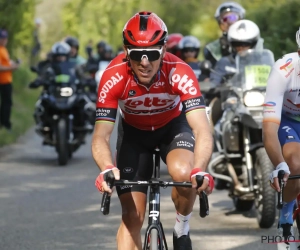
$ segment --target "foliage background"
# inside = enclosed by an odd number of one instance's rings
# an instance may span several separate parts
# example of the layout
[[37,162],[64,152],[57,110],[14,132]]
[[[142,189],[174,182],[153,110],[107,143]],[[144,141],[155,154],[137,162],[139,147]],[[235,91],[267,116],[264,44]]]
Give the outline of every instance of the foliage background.
[[[185,35],[195,35],[201,42],[202,46],[211,41],[217,38],[221,35],[218,25],[214,18],[214,14],[216,9],[219,4],[226,1],[218,0],[173,0],[100,0],[43,0],[37,7],[37,13],[40,17],[45,18],[45,24],[43,31],[43,40],[45,48],[49,49],[51,44],[65,36],[70,35],[78,37],[82,45],[86,45],[91,38],[95,45],[99,40],[104,40],[111,44],[115,49],[122,45],[122,40],[121,36],[123,27],[127,20],[135,13],[142,10],[149,10],[155,12],[164,20],[168,27],[170,33],[179,32]],[[289,51],[293,51],[296,49],[295,34],[300,25],[300,5],[300,1],[296,0],[237,0],[246,10],[246,18],[255,21],[261,29],[261,35],[265,40],[265,46],[273,51],[276,58]],[[48,6],[51,1],[53,4],[53,13],[50,15]],[[84,46],[81,46],[81,53],[84,53]]]
[[[29,59],[33,41],[34,17],[42,18],[42,24],[40,30],[40,38],[42,45],[42,58],[49,51],[53,43],[69,35],[77,36],[81,44],[80,51],[84,56],[84,48],[91,39],[95,45],[99,40],[104,40],[111,44],[115,49],[122,45],[122,29],[127,20],[136,12],[146,10],[155,12],[164,20],[168,27],[170,33],[180,32],[184,35],[194,35],[201,41],[202,47],[207,43],[218,38],[221,34],[214,17],[214,13],[217,7],[224,0],[136,0],[0,0],[0,27],[9,30],[9,39],[8,48],[12,58],[22,58],[22,68],[14,72],[14,102],[12,118],[13,126],[13,134],[8,134],[0,129],[0,146],[13,141],[33,124],[32,114],[39,90],[33,91],[28,89],[28,84],[33,77],[29,70]],[[246,10],[246,18],[252,20],[257,23],[261,30],[261,35],[265,41],[265,47],[273,51],[276,59],[286,53],[295,51],[297,47],[295,39],[295,33],[300,27],[300,0],[237,0]]]

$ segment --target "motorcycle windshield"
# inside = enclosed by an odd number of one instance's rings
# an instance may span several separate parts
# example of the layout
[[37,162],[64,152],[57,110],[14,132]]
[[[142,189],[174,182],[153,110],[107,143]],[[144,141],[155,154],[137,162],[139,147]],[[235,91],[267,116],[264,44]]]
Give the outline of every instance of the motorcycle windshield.
[[232,85],[243,90],[248,90],[256,88],[266,88],[268,76],[274,63],[274,54],[270,50],[265,49],[261,50],[248,50],[241,53],[236,56],[236,62],[237,72],[232,79]]
[[70,104],[70,100],[74,99],[72,97],[76,91],[76,81],[75,64],[71,62],[65,61],[67,62],[62,62],[56,63],[52,65],[54,76],[54,81],[53,85],[50,86],[49,91],[51,95],[54,100],[55,106],[60,109],[64,109],[69,108]]
[[76,77],[75,69],[76,65],[72,62],[67,61],[63,62],[53,64],[53,69],[55,76],[55,82],[57,86],[64,87],[69,87],[75,83]]

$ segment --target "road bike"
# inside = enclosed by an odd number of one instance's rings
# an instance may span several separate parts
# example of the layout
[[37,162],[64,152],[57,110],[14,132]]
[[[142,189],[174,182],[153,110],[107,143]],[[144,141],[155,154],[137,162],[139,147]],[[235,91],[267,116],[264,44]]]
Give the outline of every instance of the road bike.
[[[160,220],[160,188],[172,187],[179,187],[192,188],[191,182],[180,182],[164,181],[160,179],[160,154],[159,149],[155,149],[154,154],[154,165],[153,178],[148,181],[140,181],[118,180],[114,180],[114,177],[112,173],[108,178],[107,183],[110,187],[117,186],[131,186],[129,185],[149,186],[150,188],[148,199],[148,205],[149,209],[148,218],[148,224],[145,235],[144,241],[143,250],[168,250],[166,239],[162,224]],[[209,208],[208,199],[206,194],[203,190],[199,196],[200,208],[199,215],[203,218],[209,215]],[[106,191],[103,195],[101,205],[101,212],[105,215],[109,214],[110,201],[111,197]],[[203,182],[203,176],[196,176],[197,188],[201,186]]]

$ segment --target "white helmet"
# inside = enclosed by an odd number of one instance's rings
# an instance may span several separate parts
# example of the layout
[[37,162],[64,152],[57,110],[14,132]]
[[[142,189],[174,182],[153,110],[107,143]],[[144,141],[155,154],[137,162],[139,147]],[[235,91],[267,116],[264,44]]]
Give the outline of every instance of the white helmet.
[[245,44],[249,43],[250,46],[253,47],[255,46],[260,37],[260,30],[258,26],[252,21],[248,20],[240,20],[231,25],[228,31],[228,40],[232,45],[234,44],[241,43]]
[[63,55],[68,56],[71,50],[71,47],[65,42],[57,42],[52,46],[51,51],[52,55]]

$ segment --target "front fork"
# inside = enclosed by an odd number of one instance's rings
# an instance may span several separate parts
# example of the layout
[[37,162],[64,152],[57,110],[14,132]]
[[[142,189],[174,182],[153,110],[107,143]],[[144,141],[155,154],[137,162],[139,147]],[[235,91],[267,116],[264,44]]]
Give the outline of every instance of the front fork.
[[[143,250],[148,250],[149,248],[148,247],[150,243],[148,239],[153,240],[150,236],[152,230],[156,230],[157,232],[157,239],[153,239],[157,241],[158,246],[157,250],[168,250],[168,249],[165,236],[162,225],[160,221],[160,191],[158,186],[154,186],[150,188],[149,197],[149,211],[148,228],[147,226],[144,242]],[[163,246],[164,244],[165,248]]]

